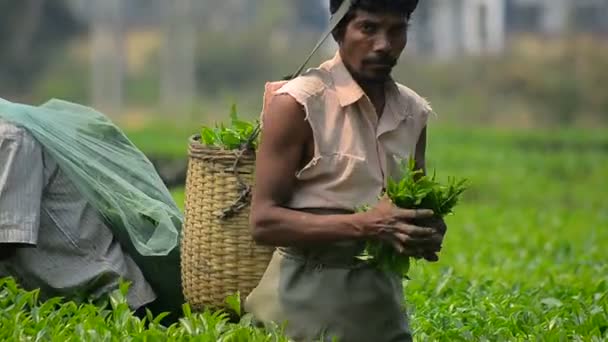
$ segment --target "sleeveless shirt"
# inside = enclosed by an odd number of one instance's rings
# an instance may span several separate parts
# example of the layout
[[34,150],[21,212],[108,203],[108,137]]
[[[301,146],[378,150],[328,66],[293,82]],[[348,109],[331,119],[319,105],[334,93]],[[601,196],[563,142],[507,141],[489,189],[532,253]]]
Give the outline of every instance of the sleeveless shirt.
[[378,116],[372,102],[352,77],[342,61],[338,52],[332,59],[290,81],[267,83],[264,104],[265,109],[273,95],[289,94],[305,109],[306,119],[312,129],[314,144],[314,156],[311,161],[296,173],[297,182],[293,195],[287,206],[294,209],[311,208],[331,208],[351,210],[360,205],[375,205],[389,177],[395,178],[399,177],[399,160],[414,156],[416,144],[432,110],[428,102],[408,87],[390,80],[385,83],[386,101],[382,115]]

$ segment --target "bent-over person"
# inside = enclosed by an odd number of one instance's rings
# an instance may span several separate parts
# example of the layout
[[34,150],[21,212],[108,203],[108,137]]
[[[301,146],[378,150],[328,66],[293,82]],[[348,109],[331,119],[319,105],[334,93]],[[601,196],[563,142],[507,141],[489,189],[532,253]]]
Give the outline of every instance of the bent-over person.
[[118,288],[121,280],[131,283],[126,299],[130,308],[142,315],[147,307],[157,314],[161,311],[171,311],[174,317],[183,301],[179,276],[179,255],[175,251],[166,256],[153,258],[163,272],[158,274],[158,278],[173,279],[173,286],[153,288],[151,279],[146,279],[137,260],[153,257],[129,254],[127,246],[122,246],[102,216],[87,200],[42,144],[25,128],[0,119],[0,277],[13,277],[19,285],[27,290],[40,289],[41,299],[60,296],[68,300],[101,300]]

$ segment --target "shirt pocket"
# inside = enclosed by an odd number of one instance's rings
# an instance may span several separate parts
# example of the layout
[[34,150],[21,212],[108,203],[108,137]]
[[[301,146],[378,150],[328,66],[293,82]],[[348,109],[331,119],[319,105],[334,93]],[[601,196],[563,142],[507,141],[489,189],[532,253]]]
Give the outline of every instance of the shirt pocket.
[[410,120],[406,120],[401,122],[396,130],[386,133],[380,137],[380,141],[384,148],[387,155],[405,159],[414,155],[416,145],[420,136],[421,129]]
[[305,181],[315,179],[322,181],[331,182],[333,178],[340,179],[347,178],[358,173],[365,165],[366,159],[359,155],[349,153],[337,152],[332,153],[325,153],[315,157],[296,173],[296,177],[300,180]]
[[382,175],[374,173],[366,159],[359,156],[343,153],[330,154],[322,155],[314,159],[298,173],[297,177],[301,186],[313,192],[317,196],[323,197],[326,202],[330,203],[343,204],[348,203],[349,208],[363,203],[365,204],[372,203],[375,197],[379,192],[382,187],[383,182]]
[[417,143],[421,133],[421,129],[410,120],[406,120],[400,124],[397,130],[387,133],[381,137],[381,143],[386,154],[387,173],[389,177],[395,179],[401,177],[401,162],[406,162],[410,157],[414,157]]

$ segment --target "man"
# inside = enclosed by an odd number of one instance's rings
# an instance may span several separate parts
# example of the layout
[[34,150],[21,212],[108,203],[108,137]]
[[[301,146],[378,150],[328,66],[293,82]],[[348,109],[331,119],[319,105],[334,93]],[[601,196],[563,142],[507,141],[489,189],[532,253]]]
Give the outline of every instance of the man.
[[[432,211],[398,209],[387,199],[377,200],[389,178],[399,176],[397,158],[416,157],[418,168],[424,168],[427,118],[431,111],[429,104],[410,89],[393,81],[390,74],[407,42],[408,22],[418,0],[357,0],[332,34],[340,47],[334,58],[288,82],[268,87],[264,106],[262,140],[257,156],[256,179],[250,219],[255,240],[259,243],[278,247],[260,283],[246,299],[245,308],[261,323],[286,323],[286,333],[295,341],[313,341],[323,336],[344,341],[408,341],[412,339],[404,309],[402,282],[398,275],[384,273],[356,259],[366,240],[375,239],[392,244],[400,253],[436,262],[446,228],[442,219],[433,217]],[[376,206],[366,213],[354,213],[354,209],[365,204]],[[331,0],[330,7],[333,14],[343,1]]]
[[[141,255],[129,255],[126,251],[129,247],[120,244],[99,213],[88,202],[44,147],[24,128],[0,119],[0,277],[13,276],[21,286],[29,290],[39,289],[43,299],[59,295],[68,299],[100,299],[117,289],[121,278],[132,283],[126,299],[131,308],[142,313],[147,306],[153,307],[166,298],[155,299],[159,296],[166,295],[168,291],[157,293],[146,279],[135,260],[143,260]],[[177,277],[173,293],[180,294],[181,290]],[[173,256],[173,269],[179,269],[179,259]],[[174,275],[175,270],[165,270],[163,277]],[[178,296],[170,299],[177,305],[181,304]],[[159,263],[170,260],[158,258]]]

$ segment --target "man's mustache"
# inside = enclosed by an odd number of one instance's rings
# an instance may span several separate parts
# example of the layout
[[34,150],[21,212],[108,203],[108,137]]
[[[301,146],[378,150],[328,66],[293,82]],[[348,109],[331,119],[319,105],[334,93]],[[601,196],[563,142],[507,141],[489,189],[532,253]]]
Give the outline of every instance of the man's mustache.
[[362,62],[364,65],[369,64],[378,64],[393,67],[397,64],[397,60],[389,56],[375,56],[377,57],[372,57],[364,59]]

